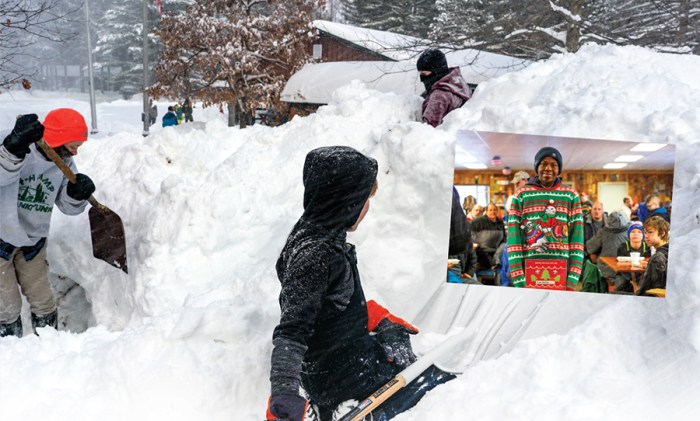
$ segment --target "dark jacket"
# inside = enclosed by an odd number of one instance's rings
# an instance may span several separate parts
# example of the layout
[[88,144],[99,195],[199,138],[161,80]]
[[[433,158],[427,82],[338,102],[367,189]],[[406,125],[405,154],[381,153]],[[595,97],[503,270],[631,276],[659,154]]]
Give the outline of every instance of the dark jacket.
[[[598,255],[604,257],[616,257],[618,248],[627,240],[627,232],[630,222],[624,214],[616,211],[611,213],[605,220],[606,224],[602,229],[598,230],[594,236],[586,242],[586,249],[589,253]],[[599,258],[597,265],[605,278],[615,278],[616,272],[601,260]]]
[[650,289],[659,288],[666,289],[668,254],[668,243],[658,248],[654,254],[650,259],[642,277],[636,295],[647,295],[646,291]]
[[450,233],[449,248],[448,255],[458,255],[465,252],[472,247],[472,237],[466,216],[460,204],[458,194],[455,188],[453,186],[452,205],[451,212]]
[[584,244],[586,256],[590,254],[595,254],[595,252],[590,252],[585,245],[587,241],[593,238],[599,230],[605,226],[605,222],[609,214],[604,213],[603,218],[599,225],[595,225],[590,213],[585,215],[583,219],[584,227]]
[[435,127],[442,123],[443,119],[449,112],[462,106],[471,96],[471,90],[461,74],[459,67],[452,67],[446,76],[431,85],[423,95],[425,99],[422,105],[422,121]]
[[494,256],[499,246],[505,242],[505,227],[502,218],[497,218],[495,222],[491,221],[487,216],[481,216],[472,221],[472,241],[480,246],[476,249],[477,261],[482,269],[490,269],[497,264],[494,261]]
[[316,148],[307,155],[303,173],[304,187],[304,212],[290,234],[277,262],[276,269],[282,287],[279,299],[281,311],[280,324],[274,329],[270,379],[273,394],[283,392],[297,394],[300,382],[315,403],[330,407],[349,399],[363,399],[370,388],[378,387],[393,374],[378,366],[380,349],[373,337],[367,331],[368,318],[366,304],[357,267],[354,246],[346,243],[346,232],[357,220],[377,176],[377,162],[348,147]]

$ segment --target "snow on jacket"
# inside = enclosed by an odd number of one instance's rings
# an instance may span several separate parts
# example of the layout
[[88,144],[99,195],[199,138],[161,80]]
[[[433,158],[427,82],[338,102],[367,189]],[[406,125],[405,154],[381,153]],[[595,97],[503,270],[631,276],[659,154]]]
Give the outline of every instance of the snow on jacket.
[[[584,256],[582,211],[578,194],[573,188],[561,184],[561,178],[557,179],[552,187],[542,187],[538,177],[532,177],[528,183],[515,192],[508,218],[508,235],[507,248],[513,286],[524,287],[526,283],[525,276],[525,261],[530,258],[539,259],[567,259],[567,271],[566,290],[574,290],[580,277]],[[546,245],[546,249],[537,246],[541,244]]]
[[[48,235],[54,203],[66,215],[76,215],[82,212],[87,205],[87,201],[79,201],[68,196],[66,190],[68,181],[55,164],[43,155],[34,143],[24,159],[20,159],[8,151],[4,146],[0,145],[0,228],[0,240],[15,247],[33,246]],[[71,157],[64,160],[73,172],[77,173],[77,168]]]
[[[625,215],[616,211],[607,216],[604,227],[598,230],[592,238],[586,241],[586,249],[589,253],[598,255],[602,257],[616,257],[618,248],[627,241],[627,232],[630,222]],[[615,271],[599,258],[596,264],[605,278],[612,278],[616,275]]]
[[425,99],[422,105],[422,121],[435,127],[442,123],[443,119],[449,112],[462,106],[471,96],[471,90],[461,74],[459,67],[452,67],[447,75],[433,84],[425,94]]
[[653,256],[650,258],[639,285],[636,295],[647,295],[646,292],[650,289],[659,288],[666,289],[668,256],[668,244],[665,244],[657,249]]
[[[371,370],[372,365],[366,361],[376,361],[379,349],[367,330],[368,322],[367,308],[359,277],[354,247],[346,242],[346,231],[356,222],[377,176],[377,162],[348,147],[316,148],[307,155],[303,173],[304,187],[304,212],[290,234],[277,262],[276,269],[282,287],[279,300],[281,310],[280,323],[274,330],[270,377],[272,393],[297,393],[301,382],[314,402],[332,406],[350,398],[363,399],[353,395],[360,384],[363,393],[376,385],[364,385],[360,371],[365,367]],[[365,373],[366,378],[372,378],[372,373]]]

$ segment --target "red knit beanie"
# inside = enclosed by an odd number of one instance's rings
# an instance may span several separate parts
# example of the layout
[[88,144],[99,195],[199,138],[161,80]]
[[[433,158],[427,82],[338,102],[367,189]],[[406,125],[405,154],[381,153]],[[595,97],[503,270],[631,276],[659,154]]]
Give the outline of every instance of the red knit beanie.
[[85,120],[81,114],[74,109],[66,108],[59,108],[49,112],[43,121],[44,131],[44,139],[50,147],[55,148],[70,142],[77,141],[86,141],[88,136],[88,129]]

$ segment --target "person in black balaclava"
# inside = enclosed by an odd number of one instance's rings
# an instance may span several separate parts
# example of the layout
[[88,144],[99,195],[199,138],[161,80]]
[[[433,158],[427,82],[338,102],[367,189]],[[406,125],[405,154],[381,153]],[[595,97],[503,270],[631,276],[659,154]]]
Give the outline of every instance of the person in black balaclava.
[[[270,372],[271,392],[266,416],[267,420],[303,421],[312,407],[299,390],[301,385],[323,421],[330,420],[336,407],[345,400],[363,400],[416,360],[408,335],[419,332],[416,328],[373,301],[366,301],[360,280],[354,246],[346,242],[346,233],[356,229],[369,209],[369,202],[377,187],[376,179],[378,168],[376,161],[349,147],[336,146],[315,149],[307,154],[303,172],[304,192],[304,212],[292,230],[277,262],[277,274],[282,286],[279,299],[281,312],[279,325],[274,330]],[[388,419],[413,406],[431,387],[455,377],[432,367],[422,374],[420,379],[406,386],[373,412],[374,419]]]
[[426,89],[422,95],[425,99],[422,105],[422,121],[434,127],[442,123],[444,116],[453,110],[462,106],[471,96],[471,91],[467,83],[462,76],[459,67],[449,68],[444,54],[439,49],[428,49],[421,54],[417,62],[417,69],[420,75],[420,79]]

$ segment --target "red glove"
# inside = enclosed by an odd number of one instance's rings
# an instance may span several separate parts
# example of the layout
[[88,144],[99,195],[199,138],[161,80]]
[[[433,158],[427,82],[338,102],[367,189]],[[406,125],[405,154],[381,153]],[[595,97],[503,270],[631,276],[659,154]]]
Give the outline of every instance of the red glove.
[[266,421],[305,421],[307,412],[309,409],[309,404],[307,400],[295,394],[287,393],[280,393],[270,397],[268,401],[268,407],[266,413]]
[[369,332],[375,331],[381,321],[385,318],[393,323],[398,324],[406,328],[411,334],[415,334],[419,332],[419,329],[406,321],[392,314],[385,308],[372,300],[367,301],[368,319],[368,324],[367,328]]

